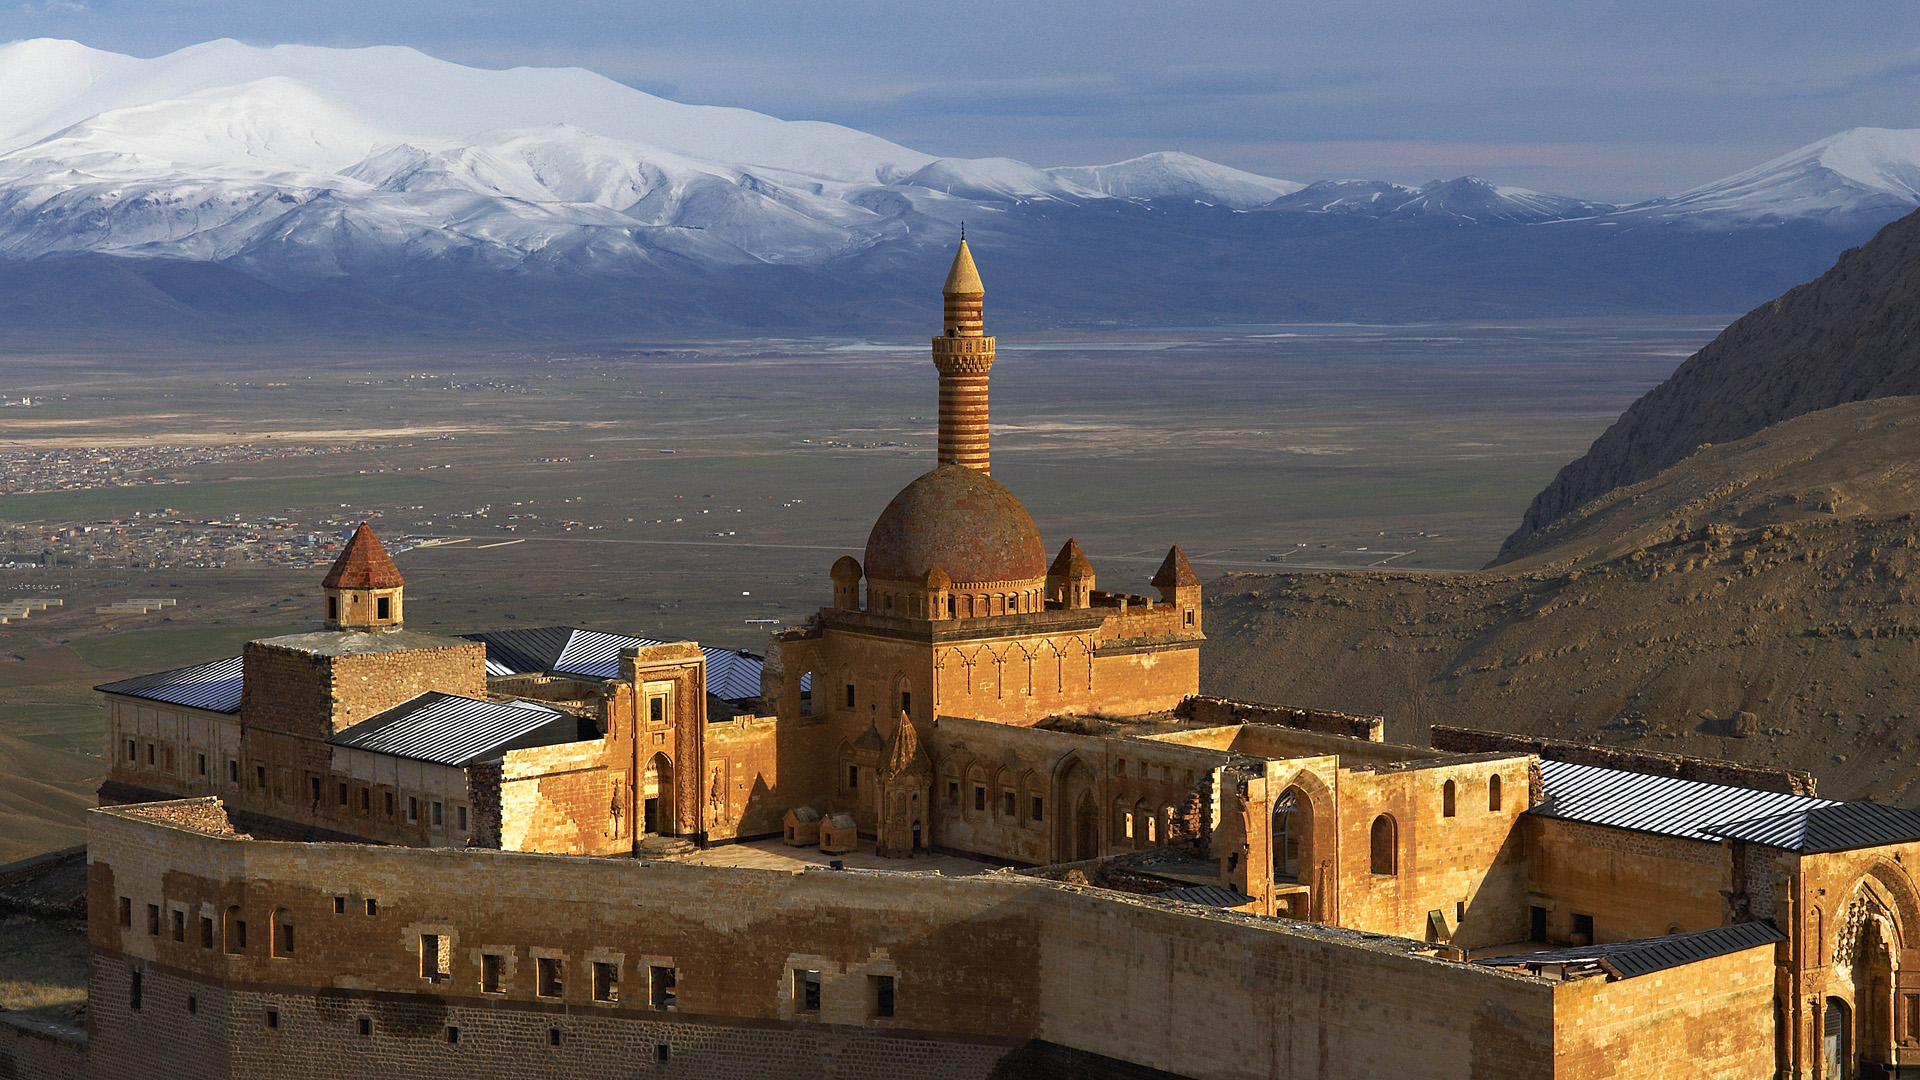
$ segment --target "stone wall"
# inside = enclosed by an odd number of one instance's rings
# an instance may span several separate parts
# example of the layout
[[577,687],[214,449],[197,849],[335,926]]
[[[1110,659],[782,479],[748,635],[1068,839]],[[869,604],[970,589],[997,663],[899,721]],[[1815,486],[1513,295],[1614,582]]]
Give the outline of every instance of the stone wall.
[[1815,795],[1816,780],[1809,772],[1608,746],[1597,746],[1491,731],[1435,725],[1431,727],[1430,744],[1436,750],[1470,753],[1534,754],[1543,759],[1608,768],[1629,772],[1793,794]]
[[1556,985],[1554,1076],[1571,1080],[1630,1076],[1638,1080],[1700,1080],[1704,1078],[1758,1078],[1775,1076],[1774,1004],[1774,948],[1760,947],[1619,981],[1593,977]]
[[708,772],[706,796],[705,834],[708,841],[758,837],[780,833],[784,812],[817,796],[817,791],[808,790],[803,774],[800,783],[782,787],[782,761],[792,757],[783,741],[804,739],[804,732],[783,732],[776,717],[745,715],[705,724],[705,766]]
[[[1034,1041],[1194,1078],[1270,1075],[1545,1078],[1554,1074],[1554,987],[1544,980],[1438,960],[1409,943],[1004,875],[964,878],[822,870],[792,873],[489,851],[271,843],[213,835],[112,809],[94,813],[90,886],[94,1064],[102,1077],[163,1075],[246,1076],[444,1075],[455,1067],[531,1076],[653,1075],[646,1048],[669,1045],[669,1066],[709,1075],[819,1076],[824,1056],[843,1077],[980,1075]],[[191,931],[184,942],[117,922],[119,896],[141,913],[148,903],[250,923],[246,947],[205,949]],[[591,963],[619,970],[619,1002],[595,1001]],[[673,1008],[651,1009],[653,969],[675,970]],[[820,972],[821,1008],[811,1013],[796,992],[795,971]],[[443,978],[423,977],[423,936],[438,940],[448,958]],[[563,965],[560,993],[541,997],[536,973],[542,957]],[[506,957],[500,995],[482,989],[483,955]],[[291,952],[274,956],[271,927],[283,918],[297,927]],[[877,1016],[876,980],[894,979],[896,1015]],[[134,970],[142,972],[143,1008],[131,1010],[126,992]],[[561,1054],[546,1042],[560,1028]]]
[[1725,922],[1723,891],[1729,889],[1727,854],[1721,843],[1685,839],[1599,825],[1534,816],[1523,821],[1529,851],[1529,903],[1546,907],[1549,942],[1568,942],[1575,914],[1592,917],[1595,941],[1605,943],[1717,927]]
[[91,1075],[87,1069],[87,1038],[84,1029],[15,1014],[0,1015],[0,1076],[12,1080],[84,1080]]

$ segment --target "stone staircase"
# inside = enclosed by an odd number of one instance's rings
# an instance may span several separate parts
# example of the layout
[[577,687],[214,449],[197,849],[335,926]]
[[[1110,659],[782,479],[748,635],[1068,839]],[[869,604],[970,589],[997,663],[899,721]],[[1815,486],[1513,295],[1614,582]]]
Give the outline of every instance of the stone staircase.
[[636,846],[636,854],[643,858],[662,858],[689,854],[698,849],[694,843],[684,838],[658,835],[645,835]]

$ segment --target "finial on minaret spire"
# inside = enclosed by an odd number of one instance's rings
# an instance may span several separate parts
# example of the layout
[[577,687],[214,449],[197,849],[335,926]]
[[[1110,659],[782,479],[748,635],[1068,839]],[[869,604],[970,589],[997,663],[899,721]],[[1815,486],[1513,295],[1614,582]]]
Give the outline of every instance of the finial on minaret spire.
[[940,377],[938,457],[939,465],[958,464],[990,473],[988,429],[988,374],[995,357],[995,339],[984,335],[983,311],[984,287],[963,234],[942,290],[944,298],[944,334],[932,340],[933,357]]

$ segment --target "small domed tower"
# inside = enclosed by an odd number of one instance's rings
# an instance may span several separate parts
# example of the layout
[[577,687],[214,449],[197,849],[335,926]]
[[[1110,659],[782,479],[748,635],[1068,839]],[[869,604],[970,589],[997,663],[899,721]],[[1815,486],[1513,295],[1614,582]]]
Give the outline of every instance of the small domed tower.
[[1182,614],[1182,628],[1197,633],[1201,631],[1201,619],[1202,583],[1180,548],[1175,544],[1149,583],[1159,591],[1164,602],[1178,607]]
[[1091,606],[1091,594],[1095,586],[1095,575],[1089,561],[1075,539],[1069,538],[1049,568],[1046,581],[1046,601],[1071,609],[1084,609]]
[[403,624],[402,606],[404,579],[368,525],[363,522],[357,528],[322,583],[326,599],[326,628],[330,630],[377,631],[400,629]]
[[860,584],[863,574],[860,562],[850,556],[841,556],[831,567],[830,574],[833,584],[834,608],[855,611],[861,610],[860,595]]
[[922,582],[925,590],[926,613],[925,617],[931,620],[942,620],[954,616],[952,595],[953,581],[941,566],[935,565],[928,570]]

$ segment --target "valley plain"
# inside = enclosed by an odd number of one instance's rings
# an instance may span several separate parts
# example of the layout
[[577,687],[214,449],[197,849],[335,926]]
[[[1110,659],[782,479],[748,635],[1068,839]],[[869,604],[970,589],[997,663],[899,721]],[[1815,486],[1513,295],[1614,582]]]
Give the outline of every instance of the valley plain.
[[[564,624],[762,651],[767,629],[800,621],[826,598],[832,559],[855,553],[888,494],[931,465],[934,402],[924,343],[787,340],[681,343],[595,353],[221,350],[99,357],[75,351],[8,356],[0,399],[34,402],[0,412],[0,457],[10,475],[63,489],[0,495],[0,563],[54,562],[0,570],[0,600],[58,598],[63,603],[0,627],[0,762],[17,777],[0,809],[0,860],[76,843],[102,767],[96,683],[236,653],[243,640],[316,623],[317,583],[332,555],[295,543],[367,520],[395,547],[409,586],[409,625],[440,632]],[[1057,336],[1004,342],[994,381],[994,474],[1027,502],[1050,549],[1076,536],[1108,589],[1141,589],[1170,544],[1181,543],[1205,579],[1232,573],[1383,567],[1429,574],[1471,570],[1490,560],[1533,493],[1634,399],[1715,334],[1725,319],[1691,319],[1254,327]],[[95,608],[137,597],[177,602],[143,614],[99,614]],[[1213,670],[1209,692],[1239,685],[1232,672]]]

